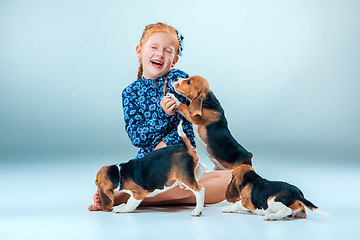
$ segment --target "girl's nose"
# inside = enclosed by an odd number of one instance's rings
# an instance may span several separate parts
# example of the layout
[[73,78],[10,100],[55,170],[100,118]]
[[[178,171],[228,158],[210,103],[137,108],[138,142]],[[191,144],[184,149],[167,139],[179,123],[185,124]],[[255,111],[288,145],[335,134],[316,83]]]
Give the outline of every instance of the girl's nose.
[[156,55],[160,56],[160,57],[164,56],[164,52],[162,50],[158,50],[156,53]]

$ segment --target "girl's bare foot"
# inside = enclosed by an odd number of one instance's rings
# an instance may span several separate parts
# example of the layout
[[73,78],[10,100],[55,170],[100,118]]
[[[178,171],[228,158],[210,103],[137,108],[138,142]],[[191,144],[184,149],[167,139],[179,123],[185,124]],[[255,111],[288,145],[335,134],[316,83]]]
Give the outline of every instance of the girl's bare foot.
[[[119,204],[126,203],[129,197],[129,194],[122,192],[118,191],[114,191],[114,206],[121,205]],[[102,207],[101,200],[98,193],[95,193],[93,198],[94,200],[94,204],[90,205],[88,208],[89,211],[102,211],[103,209]]]
[[88,208],[89,211],[102,211],[103,209],[101,203],[100,198],[98,193],[95,193],[93,198],[94,200],[94,204],[90,205]]

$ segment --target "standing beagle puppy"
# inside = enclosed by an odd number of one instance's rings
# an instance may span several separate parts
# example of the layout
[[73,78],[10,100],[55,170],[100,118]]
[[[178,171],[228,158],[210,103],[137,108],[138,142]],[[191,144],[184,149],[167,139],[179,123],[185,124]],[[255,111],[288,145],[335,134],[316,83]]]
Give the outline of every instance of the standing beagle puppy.
[[252,164],[252,159],[253,155],[237,142],[228,129],[228,124],[225,116],[224,111],[219,102],[209,87],[208,81],[202,77],[198,76],[193,76],[187,79],[179,79],[171,83],[177,93],[183,95],[190,100],[189,106],[186,105],[177,100],[173,94],[168,94],[176,103],[177,110],[189,121],[196,127],[198,136],[204,145],[211,161],[215,164],[215,168],[220,169],[233,169],[242,164]]
[[144,157],[139,159],[134,159],[124,163],[105,166],[100,169],[97,174],[95,183],[98,187],[98,191],[104,211],[110,211],[114,204],[114,200],[113,191],[118,188],[122,191],[129,193],[130,197],[127,203],[114,207],[112,211],[116,213],[125,213],[134,211],[145,197],[151,197],[168,190],[178,185],[184,186],[192,191],[196,198],[196,206],[191,215],[194,216],[200,216],[203,211],[205,189],[198,183],[198,179],[203,175],[206,169],[205,165],[201,164],[196,149],[191,145],[190,141],[184,133],[181,126],[182,120],[178,127],[178,132],[183,142],[153,151]]
[[275,181],[269,181],[259,176],[250,165],[244,164],[237,167],[232,173],[232,178],[226,191],[226,200],[235,204],[233,204],[222,208],[222,212],[237,212],[241,211],[250,212],[261,215],[265,215],[263,220],[277,220],[285,218],[289,216],[300,218],[306,218],[307,214],[306,213],[305,206],[311,210],[325,216],[329,216],[326,212],[320,209],[306,199],[300,189],[285,182]]

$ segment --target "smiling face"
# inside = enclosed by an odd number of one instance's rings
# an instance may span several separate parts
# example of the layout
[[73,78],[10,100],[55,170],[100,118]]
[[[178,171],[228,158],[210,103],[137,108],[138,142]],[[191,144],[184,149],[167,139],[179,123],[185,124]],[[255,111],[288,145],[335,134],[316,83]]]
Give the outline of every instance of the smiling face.
[[136,48],[137,55],[140,60],[142,64],[144,77],[147,79],[155,79],[163,76],[167,74],[170,70],[172,66],[176,64],[178,58],[176,50],[177,48],[177,40],[168,32],[154,32],[143,45],[138,45]]

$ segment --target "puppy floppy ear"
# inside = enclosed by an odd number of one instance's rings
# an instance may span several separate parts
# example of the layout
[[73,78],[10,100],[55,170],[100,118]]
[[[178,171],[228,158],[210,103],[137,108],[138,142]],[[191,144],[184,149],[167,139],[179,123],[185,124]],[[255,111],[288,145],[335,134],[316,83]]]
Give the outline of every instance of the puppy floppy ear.
[[104,211],[110,211],[110,210],[114,204],[114,200],[113,191],[110,189],[105,187],[101,184],[98,189],[98,191],[102,206]]
[[114,189],[116,188],[115,187],[110,178],[108,173],[109,171],[109,165],[102,167],[98,172],[96,178],[95,184],[97,185],[98,189],[97,191],[99,195],[104,212],[105,211],[109,211],[114,204],[113,188]]
[[239,200],[240,198],[240,193],[238,187],[237,181],[235,177],[236,176],[233,176],[227,188],[225,195],[226,200],[229,202],[235,202]]
[[204,98],[204,94],[200,93],[202,92],[200,90],[194,99],[193,98],[189,106],[189,111],[191,116],[193,117],[197,115],[202,116],[202,106]]

